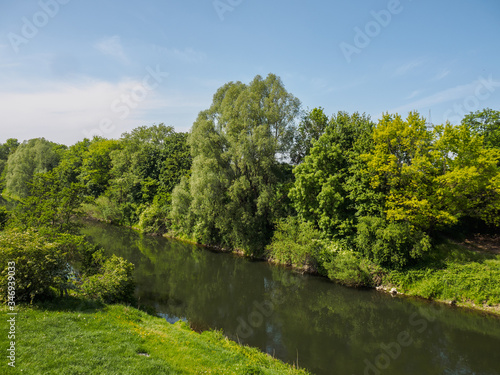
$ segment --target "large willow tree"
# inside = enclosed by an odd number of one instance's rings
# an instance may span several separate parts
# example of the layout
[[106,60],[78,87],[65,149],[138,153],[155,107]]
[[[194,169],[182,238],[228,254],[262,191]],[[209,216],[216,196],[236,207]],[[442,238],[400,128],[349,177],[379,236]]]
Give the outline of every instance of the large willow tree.
[[257,75],[249,85],[230,82],[219,88],[209,109],[201,112],[193,125],[189,140],[193,159],[192,172],[189,179],[184,179],[174,191],[172,206],[172,216],[174,223],[180,231],[203,243],[243,249],[247,254],[256,254],[265,246],[272,234],[272,223],[279,205],[275,203],[283,197],[279,192],[279,185],[283,182],[285,166],[281,161],[287,158],[293,139],[295,119],[299,112],[300,101],[286,91],[279,77],[271,74],[265,79]]

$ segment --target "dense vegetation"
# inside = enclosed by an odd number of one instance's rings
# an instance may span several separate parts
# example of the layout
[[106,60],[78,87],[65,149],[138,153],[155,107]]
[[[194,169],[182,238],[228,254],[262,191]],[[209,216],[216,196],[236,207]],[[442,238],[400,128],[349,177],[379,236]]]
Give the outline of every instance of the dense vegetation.
[[[463,238],[456,234],[497,233],[500,225],[500,112],[488,109],[469,114],[458,124],[432,125],[414,111],[406,117],[387,113],[376,124],[366,114],[338,112],[329,118],[321,107],[301,112],[299,100],[287,91],[278,76],[270,74],[266,79],[258,76],[250,83],[230,82],[216,91],[211,107],[200,113],[189,134],[176,132],[163,124],[138,128],[116,140],[95,137],[68,147],[39,138],[20,143],[12,139],[0,146],[1,185],[5,196],[21,201],[14,213],[0,210],[0,225],[34,235],[30,228],[49,227],[56,231],[73,232],[75,215],[83,214],[105,221],[133,227],[147,233],[166,234],[226,249],[237,249],[246,254],[313,271],[345,284],[361,286],[396,285],[403,291],[433,298],[498,304],[500,259],[498,255],[474,252],[458,245]],[[88,295],[95,295],[96,279],[90,276],[84,289]],[[99,269],[105,275],[110,269],[102,260]],[[13,229],[9,229],[2,236],[21,236]],[[447,288],[442,287],[443,279],[450,280]],[[484,286],[492,293],[481,293]]]

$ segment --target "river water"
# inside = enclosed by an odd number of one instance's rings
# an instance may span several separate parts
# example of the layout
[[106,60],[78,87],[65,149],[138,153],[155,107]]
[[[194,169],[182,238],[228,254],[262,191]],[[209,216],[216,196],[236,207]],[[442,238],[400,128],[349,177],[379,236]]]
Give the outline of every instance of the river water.
[[232,255],[213,252],[201,247],[163,238],[143,236],[129,229],[91,222],[86,222],[82,232],[104,247],[109,254],[116,254],[134,263],[138,297],[141,304],[153,305],[160,314],[171,322],[180,319],[186,319],[194,330],[222,329],[225,335],[240,343],[256,347],[290,364],[297,364],[315,374],[342,375],[393,375],[472,374],[481,375],[500,374],[500,319],[480,313],[415,299],[395,297],[374,291],[342,287],[319,277],[298,274],[286,268],[249,260]]

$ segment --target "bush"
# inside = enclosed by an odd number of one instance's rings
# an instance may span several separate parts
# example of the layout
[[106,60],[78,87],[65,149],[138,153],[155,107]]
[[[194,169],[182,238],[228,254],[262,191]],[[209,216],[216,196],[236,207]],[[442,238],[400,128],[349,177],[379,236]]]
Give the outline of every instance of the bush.
[[341,250],[336,253],[332,261],[324,264],[328,277],[332,280],[348,286],[375,286],[379,284],[381,280],[380,274],[381,272],[380,268],[354,251],[348,250]]
[[81,291],[86,297],[107,303],[126,302],[132,302],[135,285],[133,278],[134,265],[120,257],[114,255],[105,261],[100,272],[94,275],[84,278],[81,285]]
[[54,242],[48,242],[46,238],[39,233],[32,231],[23,232],[11,231],[0,233],[0,300],[5,301],[7,297],[8,283],[8,270],[9,262],[14,262],[15,266],[15,302],[28,301],[32,302],[35,298],[53,294],[51,288],[61,289],[65,286],[68,275],[67,263],[61,244]]
[[364,256],[380,265],[396,269],[400,269],[422,258],[425,253],[431,249],[431,242],[429,236],[423,232],[413,229],[406,223],[395,222],[389,223],[383,219],[378,217],[362,217],[357,227],[357,231],[356,244],[358,249]]
[[303,221],[297,217],[289,217],[279,221],[270,245],[266,248],[269,257],[281,264],[292,265],[305,268],[310,268],[317,270],[321,266],[318,262],[318,257],[322,251],[323,245],[320,239],[320,232],[313,227],[311,223]]
[[141,232],[146,233],[152,233],[161,234],[166,233],[167,229],[167,218],[168,212],[166,208],[160,206],[160,204],[155,201],[152,205],[146,208],[141,214],[139,218],[138,228]]
[[98,220],[107,222],[112,223],[120,223],[122,219],[122,212],[117,204],[105,196],[99,196],[95,201],[95,203],[91,204],[84,204],[83,209],[86,214]]

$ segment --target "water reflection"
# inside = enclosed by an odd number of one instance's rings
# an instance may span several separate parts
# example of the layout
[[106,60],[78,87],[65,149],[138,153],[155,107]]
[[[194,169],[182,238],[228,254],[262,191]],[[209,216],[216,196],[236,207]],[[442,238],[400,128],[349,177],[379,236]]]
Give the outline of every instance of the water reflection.
[[161,238],[142,236],[130,230],[96,223],[88,223],[83,231],[111,252],[125,257],[136,265],[137,292],[141,302],[152,304],[167,320],[186,319],[197,332],[206,329],[222,329],[227,336],[236,341],[256,347],[290,363],[294,362],[318,374],[500,374],[500,319],[424,301],[393,297],[370,290],[356,290],[335,285],[321,278],[293,273],[286,269],[225,254],[215,253],[199,247]]

